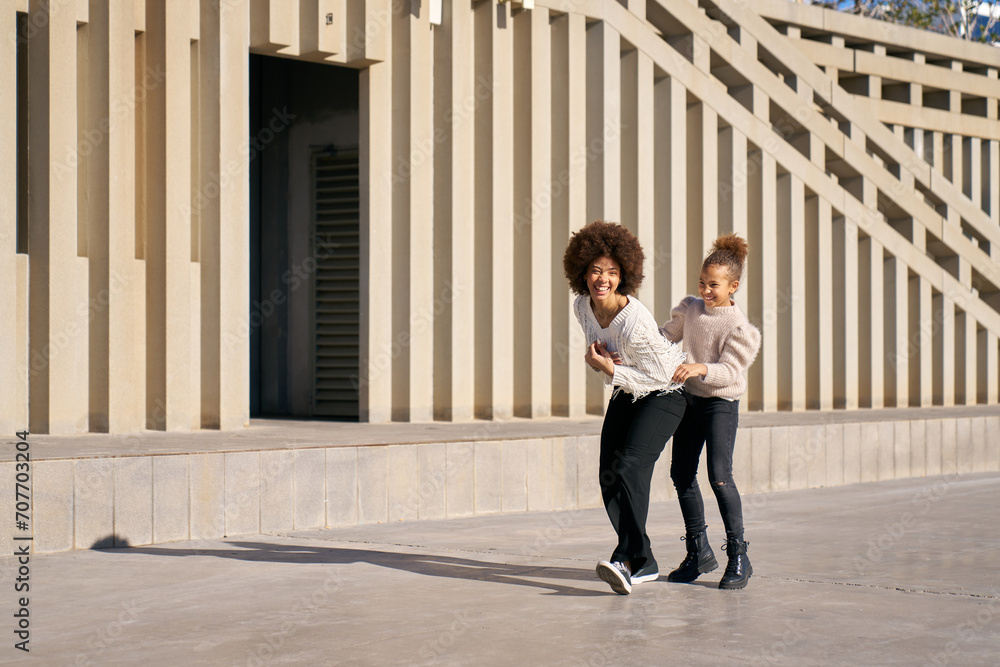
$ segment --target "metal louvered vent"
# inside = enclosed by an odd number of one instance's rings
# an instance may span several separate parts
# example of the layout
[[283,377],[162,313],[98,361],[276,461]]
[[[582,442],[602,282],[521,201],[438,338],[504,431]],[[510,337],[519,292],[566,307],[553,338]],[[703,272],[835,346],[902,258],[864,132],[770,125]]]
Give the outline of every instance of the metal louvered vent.
[[359,154],[355,151],[319,152],[313,153],[314,208],[313,252],[317,262],[313,282],[314,306],[314,366],[312,400],[313,415],[357,418],[359,414],[359,397],[356,381],[359,365],[359,217]]

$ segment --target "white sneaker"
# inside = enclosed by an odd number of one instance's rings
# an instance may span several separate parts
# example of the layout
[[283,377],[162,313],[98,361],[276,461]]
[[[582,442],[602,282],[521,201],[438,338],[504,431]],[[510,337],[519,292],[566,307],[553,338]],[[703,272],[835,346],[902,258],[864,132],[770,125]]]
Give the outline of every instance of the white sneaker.
[[606,561],[602,561],[598,563],[596,570],[597,575],[611,586],[612,590],[621,595],[628,595],[631,591],[631,579],[629,569],[623,562],[617,561],[612,562]]
[[635,585],[645,583],[657,580],[659,576],[658,568],[654,561],[648,564],[630,576],[631,585]]

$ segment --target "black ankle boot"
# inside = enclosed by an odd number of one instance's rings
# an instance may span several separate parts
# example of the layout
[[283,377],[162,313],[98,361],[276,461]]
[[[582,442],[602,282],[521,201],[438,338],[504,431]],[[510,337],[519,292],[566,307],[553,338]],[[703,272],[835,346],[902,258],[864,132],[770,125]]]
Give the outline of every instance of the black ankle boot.
[[668,575],[668,581],[686,583],[694,581],[701,574],[717,569],[718,563],[708,542],[706,533],[707,525],[702,530],[695,532],[689,532],[682,538],[686,543],[687,554],[680,566]]
[[747,555],[747,548],[749,543],[740,539],[728,539],[723,548],[727,551],[728,559],[728,565],[719,585],[719,589],[741,589],[746,586],[753,570]]

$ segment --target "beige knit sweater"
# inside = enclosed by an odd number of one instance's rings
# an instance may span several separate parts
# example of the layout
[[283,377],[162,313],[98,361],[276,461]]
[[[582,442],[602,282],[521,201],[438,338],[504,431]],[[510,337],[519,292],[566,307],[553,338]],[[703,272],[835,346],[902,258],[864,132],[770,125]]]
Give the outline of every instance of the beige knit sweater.
[[605,385],[614,385],[616,394],[619,390],[630,393],[634,401],[652,392],[665,393],[681,389],[683,384],[671,382],[676,366],[684,362],[685,356],[681,347],[666,340],[661,336],[652,314],[633,296],[628,297],[628,303],[616,316],[606,328],[600,326],[591,306],[589,295],[579,295],[574,302],[574,312],[583,329],[588,346],[598,340],[611,352],[618,352],[623,364],[614,366],[614,376],[603,374]]
[[692,394],[704,397],[719,397],[731,400],[737,399],[746,392],[747,384],[745,373],[758,354],[761,342],[761,332],[750,323],[737,305],[707,309],[703,299],[688,295],[672,312],[672,319],[660,329],[665,338],[675,343],[683,341],[683,349],[688,355],[688,363],[701,363],[706,365],[708,372],[705,376],[689,378],[684,388]]

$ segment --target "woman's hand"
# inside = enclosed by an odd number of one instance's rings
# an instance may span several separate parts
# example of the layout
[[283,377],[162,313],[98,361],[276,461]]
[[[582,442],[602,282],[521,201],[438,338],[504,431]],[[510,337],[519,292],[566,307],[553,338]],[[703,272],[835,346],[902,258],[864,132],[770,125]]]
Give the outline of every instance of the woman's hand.
[[601,343],[595,342],[588,347],[585,358],[586,363],[593,368],[610,376],[614,376],[614,357]]
[[672,381],[678,383],[684,383],[688,378],[707,375],[708,370],[706,364],[696,363],[691,364],[682,364],[677,367],[673,376]]

